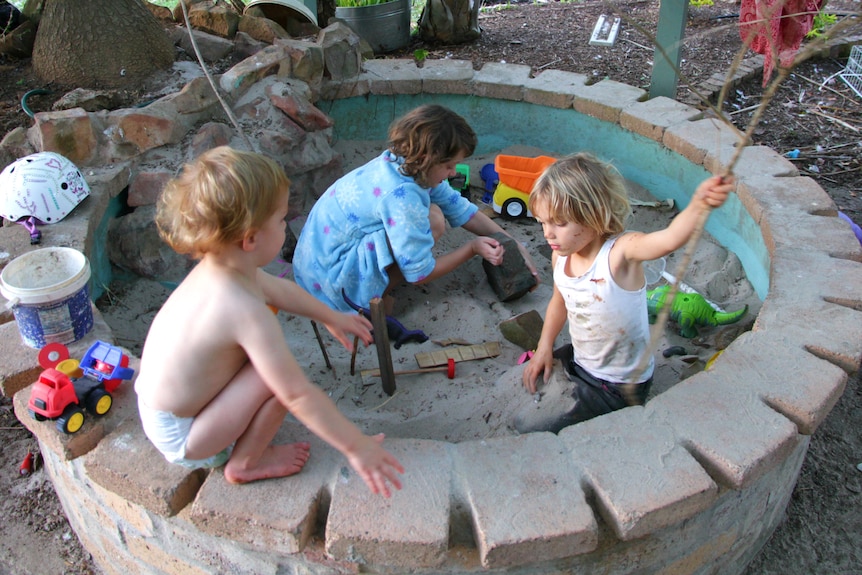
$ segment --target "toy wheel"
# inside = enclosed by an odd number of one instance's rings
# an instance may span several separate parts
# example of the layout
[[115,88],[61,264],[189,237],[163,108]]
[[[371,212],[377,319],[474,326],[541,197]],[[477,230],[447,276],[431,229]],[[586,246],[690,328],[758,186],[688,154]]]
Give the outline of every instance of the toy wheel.
[[47,418],[31,409],[28,410],[28,411],[31,417],[37,421],[45,421]]
[[86,400],[86,406],[88,411],[94,415],[99,416],[105,415],[111,408],[113,402],[112,397],[108,392],[98,387],[89,393]]
[[511,219],[519,218],[525,215],[527,211],[526,206],[522,201],[514,198],[510,198],[504,202],[502,209],[502,213],[506,218]]
[[80,430],[83,425],[85,417],[83,410],[78,406],[73,404],[66,407],[62,415],[57,419],[56,423],[57,429],[66,434],[71,434]]

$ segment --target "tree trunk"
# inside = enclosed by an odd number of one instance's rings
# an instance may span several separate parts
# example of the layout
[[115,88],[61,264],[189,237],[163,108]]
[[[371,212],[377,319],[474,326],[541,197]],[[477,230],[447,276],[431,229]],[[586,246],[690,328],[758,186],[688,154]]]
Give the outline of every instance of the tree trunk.
[[463,43],[477,39],[481,33],[478,24],[478,16],[481,0],[426,0],[426,4],[419,21],[419,34],[422,39],[429,42],[452,43]]
[[34,69],[41,79],[69,86],[95,88],[130,88],[138,86],[154,72],[172,66],[175,57],[173,44],[161,25],[140,0],[46,0],[36,37],[32,60]]

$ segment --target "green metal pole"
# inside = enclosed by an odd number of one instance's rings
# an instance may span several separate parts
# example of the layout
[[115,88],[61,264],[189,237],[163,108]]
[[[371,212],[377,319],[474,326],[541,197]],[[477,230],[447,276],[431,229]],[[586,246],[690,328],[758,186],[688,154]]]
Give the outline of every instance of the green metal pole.
[[689,0],[661,0],[656,38],[657,45],[654,56],[654,63],[650,86],[649,97],[665,96],[671,98],[675,98],[678,81],[678,73],[682,41],[684,34],[689,4]]

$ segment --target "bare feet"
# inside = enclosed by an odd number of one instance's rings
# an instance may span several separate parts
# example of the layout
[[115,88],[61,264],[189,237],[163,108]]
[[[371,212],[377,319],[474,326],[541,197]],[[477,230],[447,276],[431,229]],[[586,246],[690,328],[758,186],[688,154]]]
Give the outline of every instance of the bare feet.
[[224,475],[229,483],[240,484],[262,479],[284,477],[292,475],[301,471],[310,456],[310,444],[305,442],[280,445],[271,445],[266,448],[258,461],[252,465],[232,455],[225,468]]

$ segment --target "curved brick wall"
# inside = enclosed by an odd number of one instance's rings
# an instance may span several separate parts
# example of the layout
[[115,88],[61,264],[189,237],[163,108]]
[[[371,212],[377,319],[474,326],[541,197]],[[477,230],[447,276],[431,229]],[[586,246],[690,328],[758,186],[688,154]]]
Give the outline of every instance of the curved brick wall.
[[[407,468],[404,490],[388,501],[372,496],[339,454],[312,436],[316,455],[299,476],[238,487],[227,484],[221,473],[192,472],[166,464],[145,439],[137,421],[131,386],[121,386],[112,412],[72,437],[61,437],[49,423],[35,423],[26,413],[27,388],[15,395],[16,414],[39,438],[45,464],[77,535],[106,573],[484,573],[549,574],[578,572],[627,573],[740,573],[780,522],[807,450],[809,438],[830,411],[862,359],[862,249],[824,191],[771,150],[753,146],[736,169],[740,205],[756,223],[769,259],[768,293],[753,330],[738,338],[710,369],[681,382],[642,407],[630,408],[566,429],[559,435],[537,434],[455,444],[427,440],[395,439],[386,443]],[[654,141],[708,171],[718,171],[733,153],[734,133],[724,127],[718,139],[693,108],[662,98],[646,101],[641,90],[606,80],[587,87],[582,75],[547,71],[532,79],[524,66],[488,65],[477,72],[466,62],[430,61],[420,70],[411,61],[373,60],[357,79],[322,86],[324,99],[373,94],[462,94],[577,111]],[[128,169],[119,166],[87,174],[98,201],[53,228],[49,240],[92,253],[96,224],[128,181]],[[32,381],[38,372],[33,351],[22,348],[14,322],[0,325],[0,352],[15,363],[5,375],[5,385]],[[97,311],[97,328],[92,337],[111,338]],[[71,350],[80,355],[92,338]],[[309,435],[302,429],[284,429],[292,435]]]

